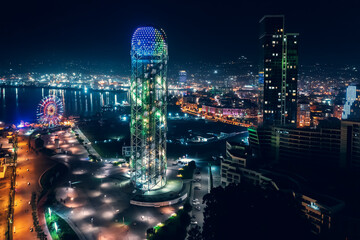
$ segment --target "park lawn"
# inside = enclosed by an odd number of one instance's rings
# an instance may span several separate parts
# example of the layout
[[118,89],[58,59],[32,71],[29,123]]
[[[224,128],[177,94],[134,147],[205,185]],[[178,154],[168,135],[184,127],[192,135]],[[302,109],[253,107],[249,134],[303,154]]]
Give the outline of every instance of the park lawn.
[[186,230],[190,223],[190,217],[189,213],[192,207],[187,201],[183,208],[179,210],[163,223],[158,224],[153,228],[147,229],[147,240],[162,240],[164,239],[181,240],[185,239],[188,230]]
[[130,131],[128,122],[115,121],[107,121],[101,126],[98,121],[93,121],[85,123],[80,124],[79,127],[80,129],[89,140],[94,148],[102,158],[113,158],[122,156],[122,146],[129,145],[130,137]]

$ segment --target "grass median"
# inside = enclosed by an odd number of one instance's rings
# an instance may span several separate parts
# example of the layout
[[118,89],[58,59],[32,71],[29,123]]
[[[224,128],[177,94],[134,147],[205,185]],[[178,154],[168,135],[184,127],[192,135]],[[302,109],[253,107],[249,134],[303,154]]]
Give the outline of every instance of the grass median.
[[179,210],[163,223],[160,223],[154,227],[147,230],[147,240],[181,240],[185,239],[187,234],[187,230],[186,230],[190,223],[190,217],[189,213],[192,207],[189,202],[186,202],[183,208]]
[[45,217],[47,226],[53,240],[77,240],[79,239],[75,232],[73,230],[64,219],[62,219],[59,215],[52,211],[50,210],[49,212],[49,208],[46,208],[45,213]]

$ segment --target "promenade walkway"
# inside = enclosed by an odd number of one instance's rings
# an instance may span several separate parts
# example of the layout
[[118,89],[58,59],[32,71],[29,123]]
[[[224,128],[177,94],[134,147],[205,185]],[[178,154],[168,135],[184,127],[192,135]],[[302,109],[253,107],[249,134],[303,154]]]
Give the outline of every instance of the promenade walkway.
[[102,158],[93,147],[91,144],[91,143],[87,137],[83,134],[81,130],[77,127],[75,130],[75,133],[79,134],[79,137],[84,140],[84,143],[83,144],[87,146],[89,153],[95,156],[99,159],[103,159]]

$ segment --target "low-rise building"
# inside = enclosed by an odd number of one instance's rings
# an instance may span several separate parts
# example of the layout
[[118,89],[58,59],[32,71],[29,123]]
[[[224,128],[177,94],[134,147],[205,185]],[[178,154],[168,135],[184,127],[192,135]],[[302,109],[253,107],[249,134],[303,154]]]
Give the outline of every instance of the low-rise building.
[[242,118],[251,117],[255,117],[257,113],[255,108],[234,108],[222,107],[210,106],[202,105],[202,112],[208,114],[226,116],[237,117]]
[[230,183],[240,183],[240,168],[245,167],[247,162],[248,152],[248,148],[250,147],[244,144],[246,143],[237,142],[233,142],[227,141],[226,144],[226,156],[221,162],[221,182],[224,187]]
[[346,207],[344,202],[329,196],[314,194],[307,194],[295,193],[295,197],[300,204],[301,210],[303,213],[313,226],[312,231],[317,235],[329,233],[331,231],[333,235],[339,232],[335,229],[337,225],[338,227],[339,218],[338,214]]
[[310,127],[311,123],[311,119],[310,115],[311,113],[310,108],[310,104],[308,103],[298,103],[297,110],[297,127],[301,128],[306,127]]
[[299,128],[283,126],[262,127],[254,128],[256,127],[249,128],[249,142],[252,149],[258,152],[254,154],[264,159],[269,159],[272,161],[281,163],[287,165],[305,165],[314,166],[319,164],[325,167],[336,167],[340,166],[340,121],[336,122],[338,123],[321,126],[316,129]]
[[265,159],[291,166],[301,165],[304,166],[320,166],[324,168],[344,168],[342,169],[360,170],[360,122],[338,120],[334,118],[330,120],[321,122],[316,129],[304,128],[298,128],[282,126],[262,127],[251,127],[248,129],[249,133],[249,143],[254,156],[257,158]]

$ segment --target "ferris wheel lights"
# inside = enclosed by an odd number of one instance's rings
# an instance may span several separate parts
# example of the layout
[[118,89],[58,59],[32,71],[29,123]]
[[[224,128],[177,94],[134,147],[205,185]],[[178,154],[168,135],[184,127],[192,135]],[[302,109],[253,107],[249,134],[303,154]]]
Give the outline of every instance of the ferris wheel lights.
[[63,104],[61,100],[57,97],[53,95],[51,95],[42,99],[38,107],[37,114],[39,123],[45,126],[52,127],[60,124],[61,120],[63,116]]

